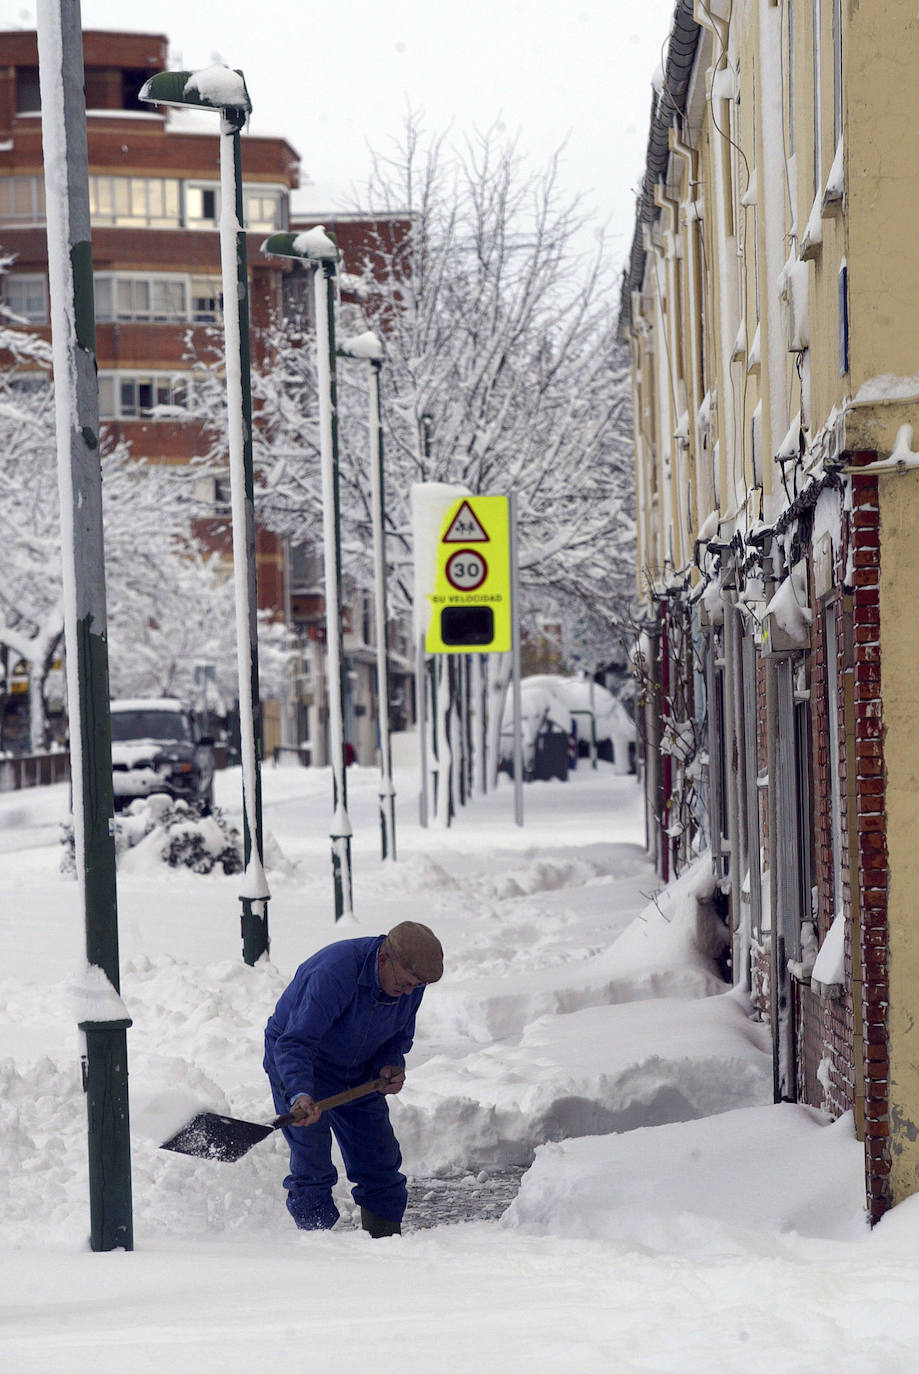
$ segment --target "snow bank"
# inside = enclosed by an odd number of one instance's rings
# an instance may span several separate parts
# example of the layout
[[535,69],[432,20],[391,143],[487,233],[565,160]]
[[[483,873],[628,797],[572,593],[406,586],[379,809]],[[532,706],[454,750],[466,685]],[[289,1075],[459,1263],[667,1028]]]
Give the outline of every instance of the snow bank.
[[858,1200],[863,1171],[863,1151],[856,1138],[851,1114],[833,1123],[808,1107],[774,1103],[693,1122],[543,1146],[502,1223],[507,1227],[607,1241],[646,1254],[676,1253],[696,1257],[789,1249],[782,1240],[792,1235],[833,1240],[858,1240],[868,1235],[865,1213]]
[[412,1075],[396,1114],[401,1140],[424,1173],[450,1172],[464,1160],[467,1168],[530,1163],[540,1142],[631,1131],[638,1127],[714,1115],[742,1105],[770,1101],[772,1089],[771,1057],[765,1027],[753,1025],[744,1002],[730,996],[693,1000],[651,1000],[586,1008],[577,1012],[541,1016],[531,1021],[515,1043],[501,1039],[463,1058],[436,1055]]

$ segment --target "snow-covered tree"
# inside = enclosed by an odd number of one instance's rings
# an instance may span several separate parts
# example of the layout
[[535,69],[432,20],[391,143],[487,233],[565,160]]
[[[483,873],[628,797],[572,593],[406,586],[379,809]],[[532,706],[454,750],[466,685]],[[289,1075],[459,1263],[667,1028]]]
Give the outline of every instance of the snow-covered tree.
[[[149,543],[141,556],[147,573],[118,584],[109,577],[109,655],[111,696],[176,696],[198,705],[202,688],[195,670],[206,665],[211,671],[215,698],[210,699],[210,709],[224,715],[239,694],[234,591],[233,580],[217,555],[205,555],[193,541],[173,537],[158,548]],[[286,627],[262,612],[259,617],[259,656],[260,684],[264,696],[279,697],[285,693],[290,657]]]
[[[113,692],[190,694],[195,662],[218,663],[219,687],[228,701],[235,699],[235,627],[232,585],[223,571],[201,556],[192,539],[191,522],[197,511],[192,492],[193,475],[186,470],[136,461],[126,444],[103,447],[103,490],[111,681]],[[13,659],[28,664],[30,697],[30,747],[38,751],[46,742],[46,686],[50,670],[63,645],[63,623],[56,440],[49,344],[0,314],[0,478],[5,496],[0,509],[0,643]],[[277,651],[272,650],[278,631],[268,633],[266,675],[274,682],[282,675],[287,654],[282,635]],[[0,257],[0,273],[10,261]]]
[[396,482],[394,519],[410,481],[460,482],[474,492],[518,492],[523,587],[590,605],[593,612],[616,618],[627,578],[631,539],[628,363],[615,338],[615,292],[602,235],[597,237],[592,258],[582,252],[587,222],[577,202],[566,202],[558,188],[558,156],[541,175],[527,173],[514,147],[490,132],[451,150],[443,137],[426,143],[415,120],[408,121],[402,142],[389,157],[376,157],[367,199],[376,211],[412,210],[407,235],[393,248],[382,231],[363,262],[346,266],[361,277],[364,322],[384,337],[387,357],[387,463]]
[[[426,142],[413,119],[392,156],[377,155],[364,206],[368,242],[362,260],[343,263],[343,293],[353,301],[343,308],[338,340],[371,329],[385,341],[384,421],[389,532],[408,531],[410,487],[417,481],[461,483],[476,493],[518,491],[523,582],[535,595],[582,607],[611,624],[624,614],[630,586],[632,541],[628,361],[614,335],[617,292],[601,235],[585,260],[585,215],[558,192],[558,158],[540,175],[527,174],[515,149],[489,132],[455,150],[442,138]],[[314,344],[309,319],[290,314],[262,338],[266,365],[253,368],[258,515],[264,523],[299,540],[319,539],[321,521]],[[338,389],[345,568],[370,582],[370,508],[365,365],[340,360]],[[219,354],[199,359],[201,376],[193,392],[199,418],[210,421],[219,462],[222,395]],[[390,540],[390,556],[398,562],[399,540]]]
[[[411,600],[410,492],[417,481],[461,485],[474,493],[517,493],[524,618],[536,625],[548,609],[565,623],[589,624],[598,663],[610,658],[627,617],[633,578],[632,478],[628,359],[615,338],[618,289],[601,235],[586,254],[587,224],[578,202],[566,202],[558,188],[558,157],[539,176],[526,171],[515,148],[490,131],[453,149],[444,137],[427,140],[411,118],[393,154],[376,156],[363,207],[364,249],[342,264],[338,344],[371,331],[384,342],[383,410],[391,608],[406,608]],[[318,543],[322,527],[314,335],[308,309],[290,312],[259,340],[263,363],[252,368],[257,516],[263,523],[297,541]],[[341,359],[337,369],[343,565],[360,583],[372,585],[367,364]],[[214,437],[213,460],[221,462],[223,395],[219,348],[211,358],[198,357],[200,375],[192,393],[198,417]],[[438,799],[454,792],[452,735],[457,703],[450,684],[438,689],[435,740],[449,759],[450,780]],[[504,681],[498,671],[492,684],[499,699]]]

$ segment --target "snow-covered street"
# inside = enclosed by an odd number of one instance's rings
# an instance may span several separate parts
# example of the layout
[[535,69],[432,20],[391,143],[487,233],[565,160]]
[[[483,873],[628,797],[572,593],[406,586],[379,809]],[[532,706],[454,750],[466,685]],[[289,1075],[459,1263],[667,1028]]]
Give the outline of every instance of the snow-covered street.
[[[584,760],[569,781],[528,785],[525,828],[515,828],[510,784],[468,806],[450,830],[417,826],[417,775],[397,768],[399,862],[380,863],[375,771],[349,769],[356,925],[333,926],[328,770],[264,768],[271,957],[252,970],[240,958],[238,879],[165,868],[146,843],[124,855],[118,874],[123,996],[134,1022],[129,1034],[135,1251],[90,1253],[84,1112],[73,991],[80,984],[83,932],[76,885],[60,876],[56,825],[68,803],[64,786],[0,795],[0,1140],[0,1362],[9,1374],[241,1374],[300,1363],[315,1371],[502,1371],[778,1374],[827,1364],[838,1374],[912,1374],[919,1365],[919,1198],[899,1206],[872,1234],[863,1220],[862,1154],[849,1117],[832,1124],[807,1108],[773,1104],[768,1029],[750,1018],[745,998],[719,981],[715,921],[695,902],[709,868],[704,861],[663,894],[645,857],[640,786],[603,764],[593,773]],[[273,1136],[232,1166],[162,1152],[158,1144],[202,1106],[261,1121],[274,1115],[260,1060],[263,1025],[298,962],[332,939],[384,931],[404,918],[429,922],[446,947],[446,977],[426,993],[404,1093],[390,1102],[411,1185],[405,1235],[375,1242],[353,1227],[348,1189],[337,1187],[345,1221],[332,1233],[297,1233],[283,1207],[284,1141]],[[494,1180],[524,1170],[519,1194],[501,1218],[429,1227],[424,1214],[444,1188],[472,1214]],[[217,775],[217,805],[239,815],[239,770]]]

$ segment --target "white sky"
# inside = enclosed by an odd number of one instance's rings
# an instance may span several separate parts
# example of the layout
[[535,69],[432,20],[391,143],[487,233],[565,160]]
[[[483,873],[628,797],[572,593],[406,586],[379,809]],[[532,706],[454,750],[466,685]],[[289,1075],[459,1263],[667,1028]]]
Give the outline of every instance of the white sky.
[[[244,71],[253,104],[252,133],[283,133],[300,153],[304,170],[329,196],[342,195],[365,178],[368,166],[367,141],[380,148],[398,134],[407,107],[424,110],[430,131],[488,126],[500,118],[509,133],[520,133],[520,149],[540,168],[567,138],[563,185],[570,194],[583,193],[601,221],[609,224],[613,257],[619,267],[630,246],[634,217],[634,189],[644,168],[652,79],[669,31],[676,0],[581,0],[569,9],[549,0],[468,0],[461,6],[431,4],[429,0],[342,0],[311,18],[312,6],[259,7],[246,0],[228,0],[214,7],[173,0],[142,6],[134,0],[82,0],[83,26],[166,33],[176,65],[195,70],[219,59]],[[0,0],[0,28],[35,27],[35,0]]]

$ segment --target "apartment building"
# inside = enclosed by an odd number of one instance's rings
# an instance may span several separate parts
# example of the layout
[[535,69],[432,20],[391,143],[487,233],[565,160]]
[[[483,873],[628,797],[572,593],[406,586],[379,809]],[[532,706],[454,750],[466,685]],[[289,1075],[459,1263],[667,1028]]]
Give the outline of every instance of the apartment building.
[[[208,445],[199,423],[169,416],[162,408],[182,403],[191,384],[189,344],[204,349],[208,333],[222,322],[221,268],[217,223],[220,202],[218,124],[209,112],[153,106],[137,101],[140,88],[152,74],[168,69],[168,40],[164,35],[84,31],[84,47],[100,418],[109,437],[128,441],[136,457],[159,463],[184,464]],[[11,271],[0,279],[3,305],[30,328],[50,336],[37,36],[31,31],[0,32],[0,246],[16,258]],[[282,743],[309,743],[312,760],[326,762],[326,720],[321,684],[325,674],[322,578],[312,582],[312,599],[306,605],[291,577],[314,550],[294,550],[264,528],[257,531],[259,607],[287,620],[300,639],[299,661],[291,675],[291,700],[263,702],[265,753]],[[285,138],[245,132],[241,137],[244,213],[247,236],[253,357],[258,362],[260,333],[278,311],[310,304],[306,273],[295,264],[262,256],[259,246],[270,232],[305,227],[291,217],[291,194],[299,185],[300,159]],[[202,542],[231,559],[227,482],[209,481],[197,487],[204,514],[196,525]],[[355,671],[345,684],[346,710],[367,725],[356,744],[359,760],[372,764],[376,746],[375,690],[368,674]],[[326,222],[337,232],[344,262],[364,260],[369,238],[387,234],[387,226],[355,214]],[[358,638],[365,619],[357,615],[358,632],[347,644],[356,660],[372,659],[372,642]]]
[[919,769],[919,621],[909,609],[919,573],[919,453],[919,357],[914,320],[919,294],[919,241],[911,230],[919,172],[919,97],[912,68],[919,23],[912,0],[870,6],[823,0],[678,0],[661,84],[653,99],[646,169],[622,296],[619,330],[633,352],[639,597],[644,619],[635,662],[641,678],[648,833],[661,874],[677,872],[698,852],[709,852],[732,939],[732,976],[772,1025],[776,1098],[804,1101],[837,1116],[850,1110],[865,1151],[866,1199],[872,1219],[919,1188],[919,943],[914,935],[919,859],[914,830]]

